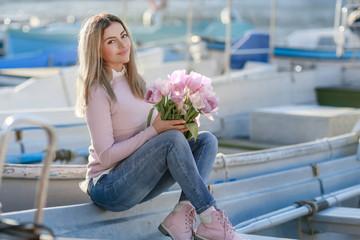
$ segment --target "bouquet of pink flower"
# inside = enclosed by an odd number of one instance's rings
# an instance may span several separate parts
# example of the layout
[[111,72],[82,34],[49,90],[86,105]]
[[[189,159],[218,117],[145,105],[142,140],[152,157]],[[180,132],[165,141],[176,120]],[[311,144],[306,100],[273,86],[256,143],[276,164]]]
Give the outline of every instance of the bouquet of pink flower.
[[147,124],[149,127],[154,108],[156,108],[161,114],[163,120],[175,120],[182,119],[186,121],[185,125],[190,130],[184,133],[185,136],[188,140],[192,135],[196,141],[200,124],[199,118],[201,114],[213,121],[212,114],[217,112],[218,106],[218,98],[215,94],[211,85],[211,79],[196,72],[191,72],[188,76],[185,70],[176,70],[170,75],[169,75],[167,80],[157,79],[148,86],[145,101],[154,105],[154,106],[149,113]]

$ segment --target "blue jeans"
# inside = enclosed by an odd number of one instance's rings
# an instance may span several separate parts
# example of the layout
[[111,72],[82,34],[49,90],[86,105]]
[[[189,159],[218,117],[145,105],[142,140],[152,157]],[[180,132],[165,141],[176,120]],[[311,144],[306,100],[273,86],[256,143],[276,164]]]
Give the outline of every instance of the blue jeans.
[[185,200],[190,200],[198,214],[216,204],[206,185],[206,182],[211,172],[218,149],[217,140],[210,132],[200,132],[196,141],[191,137],[188,142],[180,131],[174,130],[169,130],[158,135],[149,140],[130,156],[122,161],[106,175],[102,176],[94,187],[93,181],[90,181],[88,189],[90,197],[95,204],[102,208],[112,211],[124,211],[138,204],[154,198],[165,191],[176,182],[179,184],[182,190],[180,197],[180,201]]

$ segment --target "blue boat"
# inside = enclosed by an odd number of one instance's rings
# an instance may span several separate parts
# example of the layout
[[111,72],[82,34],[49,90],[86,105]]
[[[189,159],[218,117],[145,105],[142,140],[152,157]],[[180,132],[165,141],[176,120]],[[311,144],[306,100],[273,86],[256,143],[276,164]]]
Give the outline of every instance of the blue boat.
[[357,50],[360,45],[360,39],[356,34],[348,29],[344,33],[344,42],[348,45],[341,54],[338,52],[337,43],[336,43],[340,37],[339,33],[334,30],[334,28],[318,28],[314,29],[296,30],[288,36],[282,44],[277,44],[274,49],[274,57],[280,57],[309,59],[324,60],[340,60],[338,61],[360,59],[360,52]]
[[[268,33],[258,31],[254,30],[252,25],[243,22],[237,23],[236,22],[232,24],[232,32],[230,56],[230,67],[233,69],[242,69],[247,61],[253,61],[267,63],[269,62],[269,43],[270,37]],[[202,40],[206,42],[206,46],[209,51],[214,51],[225,52],[225,32],[223,28],[220,35],[218,31],[216,36],[215,33],[215,29],[210,28],[211,31],[203,31],[207,34],[201,35]]]
[[336,60],[347,60],[360,59],[360,52],[352,50],[348,50],[343,53],[341,57],[336,54],[336,49],[329,50],[317,49],[294,48],[290,47],[275,47],[274,50],[274,55],[277,57],[299,58],[309,59]]
[[[77,47],[78,41],[77,36],[81,26],[77,24],[69,24],[67,25],[51,25],[34,28],[23,28],[13,29],[9,28],[6,35],[5,46],[6,56],[0,57],[0,69],[5,68],[49,67],[64,66],[68,66],[75,65],[77,61]],[[176,44],[186,44],[187,30],[187,22],[180,22],[180,23],[156,25],[151,26],[137,25],[130,26],[131,32],[134,40],[138,45],[140,50],[146,48],[157,46],[163,46],[165,49],[165,56],[164,61],[171,61],[185,59],[186,55],[185,52],[180,52],[174,53],[169,46]],[[208,43],[208,47],[212,48],[216,45],[218,41],[223,42],[225,38],[225,31],[226,25],[217,20],[213,21],[203,20],[205,21],[195,21],[192,25],[192,35],[199,36]],[[253,29],[252,25],[245,21],[233,22],[232,33],[234,39],[244,35],[247,30]]]
[[75,65],[77,61],[77,35],[80,27],[76,25],[50,25],[52,26],[47,26],[35,28],[8,29],[7,32],[5,42],[5,49],[6,55],[0,58],[0,68],[21,68],[44,67],[67,66]]

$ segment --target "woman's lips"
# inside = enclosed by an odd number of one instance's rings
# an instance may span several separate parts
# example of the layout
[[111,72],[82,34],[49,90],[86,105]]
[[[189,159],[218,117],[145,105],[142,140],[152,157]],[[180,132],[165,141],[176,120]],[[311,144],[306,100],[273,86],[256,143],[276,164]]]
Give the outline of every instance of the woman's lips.
[[128,50],[126,50],[119,52],[118,55],[126,55],[128,52]]

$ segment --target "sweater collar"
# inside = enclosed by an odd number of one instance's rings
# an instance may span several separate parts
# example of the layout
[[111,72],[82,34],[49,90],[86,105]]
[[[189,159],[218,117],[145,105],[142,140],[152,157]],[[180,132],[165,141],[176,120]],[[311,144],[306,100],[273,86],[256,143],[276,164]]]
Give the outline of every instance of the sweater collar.
[[124,65],[122,69],[120,72],[115,71],[117,70],[112,69],[113,80],[114,79],[117,77],[120,77],[124,75],[125,75],[126,71],[126,69]]

